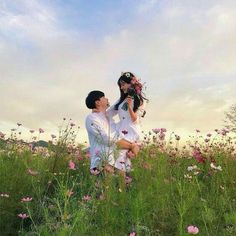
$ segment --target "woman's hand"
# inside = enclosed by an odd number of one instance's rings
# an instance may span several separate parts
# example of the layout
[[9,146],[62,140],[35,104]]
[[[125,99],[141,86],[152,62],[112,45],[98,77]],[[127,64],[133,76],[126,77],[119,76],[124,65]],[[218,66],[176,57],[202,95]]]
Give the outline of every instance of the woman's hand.
[[133,108],[133,98],[131,96],[127,96],[126,100],[129,108]]

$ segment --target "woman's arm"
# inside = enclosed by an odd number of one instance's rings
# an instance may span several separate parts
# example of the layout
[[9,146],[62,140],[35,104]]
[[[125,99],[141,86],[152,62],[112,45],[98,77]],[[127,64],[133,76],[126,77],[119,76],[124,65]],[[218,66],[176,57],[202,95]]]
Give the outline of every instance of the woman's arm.
[[133,111],[133,101],[132,97],[128,96],[127,99],[128,109],[132,122],[136,122],[137,118],[137,113]]
[[132,151],[135,155],[137,155],[139,151],[139,146],[136,144],[128,141],[124,139],[120,139],[122,140],[118,140],[116,143],[116,146],[117,144],[118,148],[123,149],[128,149]]

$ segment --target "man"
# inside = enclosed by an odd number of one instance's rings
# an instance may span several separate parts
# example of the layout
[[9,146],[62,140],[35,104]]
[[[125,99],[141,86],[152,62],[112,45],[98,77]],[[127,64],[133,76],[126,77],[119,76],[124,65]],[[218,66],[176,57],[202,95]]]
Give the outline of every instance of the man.
[[[137,155],[139,148],[135,143],[131,143],[127,141],[123,140],[117,140],[117,136],[115,124],[113,120],[109,119],[106,114],[106,110],[109,106],[108,100],[103,92],[99,91],[91,91],[88,95],[85,101],[87,107],[93,111],[86,118],[86,129],[87,129],[90,146],[90,159],[91,157],[90,172],[95,175],[100,174],[100,167],[103,166],[109,172],[113,172],[116,160],[114,156],[116,151],[117,145],[120,149],[126,149],[130,150]],[[125,151],[121,150],[121,153]]]

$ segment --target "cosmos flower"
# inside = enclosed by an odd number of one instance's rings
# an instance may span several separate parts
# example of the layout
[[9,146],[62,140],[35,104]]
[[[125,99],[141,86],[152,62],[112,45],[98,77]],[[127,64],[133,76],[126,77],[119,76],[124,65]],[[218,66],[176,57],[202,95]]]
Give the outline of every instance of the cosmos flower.
[[156,134],[157,134],[161,131],[160,130],[159,128],[155,128],[151,130]]
[[69,169],[74,170],[76,170],[75,165],[75,164],[71,159],[69,162]]
[[91,196],[87,195],[83,196],[82,200],[86,201],[90,201],[91,200]]
[[136,233],[134,231],[130,233],[129,236],[136,236]]
[[25,197],[21,199],[21,202],[31,202],[33,198],[31,197]]
[[199,232],[199,231],[198,227],[191,225],[187,227],[187,232],[190,234],[198,234]]
[[19,217],[23,219],[29,218],[29,215],[28,215],[24,213],[21,213],[17,215]]
[[41,128],[39,128],[39,133],[44,133],[45,131]]

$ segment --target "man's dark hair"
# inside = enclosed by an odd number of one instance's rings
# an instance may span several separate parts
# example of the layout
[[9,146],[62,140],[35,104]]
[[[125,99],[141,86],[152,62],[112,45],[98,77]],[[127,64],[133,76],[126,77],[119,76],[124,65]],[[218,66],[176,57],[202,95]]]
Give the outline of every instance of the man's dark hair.
[[87,107],[90,109],[92,109],[96,108],[96,106],[95,102],[100,99],[100,98],[105,96],[105,94],[103,92],[99,91],[94,90],[96,91],[91,91],[86,98],[85,102]]

